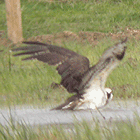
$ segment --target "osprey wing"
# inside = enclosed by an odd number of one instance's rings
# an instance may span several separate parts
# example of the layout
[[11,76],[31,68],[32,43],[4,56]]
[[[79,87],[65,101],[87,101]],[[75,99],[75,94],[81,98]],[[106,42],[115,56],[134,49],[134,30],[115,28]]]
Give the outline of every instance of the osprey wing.
[[90,68],[89,67],[89,71],[85,73],[82,81],[79,86],[79,90],[80,94],[85,88],[85,90],[90,88],[93,89],[98,88],[96,87],[103,89],[105,85],[106,80],[109,75],[113,69],[115,69],[123,58],[125,54],[126,49],[126,45],[127,39],[126,37],[122,42],[118,43],[111,47],[106,50],[101,57],[96,65]]
[[29,60],[36,59],[45,63],[47,63],[50,65],[57,65],[57,70],[58,72],[61,76],[62,77],[61,84],[62,85],[67,89],[67,91],[71,93],[74,92],[78,93],[78,87],[81,81],[83,75],[89,68],[89,59],[76,53],[70,50],[60,47],[53,45],[46,44],[38,42],[24,42],[22,43],[27,44],[27,46],[18,48],[12,49],[12,51],[23,51],[14,55],[14,56],[29,55],[31,55],[23,59],[24,60]]

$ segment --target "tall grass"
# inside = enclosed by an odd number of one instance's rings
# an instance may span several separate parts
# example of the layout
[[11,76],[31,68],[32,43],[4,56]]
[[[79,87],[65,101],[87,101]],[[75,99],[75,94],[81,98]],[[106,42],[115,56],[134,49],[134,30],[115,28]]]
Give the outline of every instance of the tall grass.
[[77,122],[76,122],[72,125],[73,124],[69,124],[69,128],[67,125],[49,125],[39,126],[41,125],[35,126],[28,125],[24,122],[15,122],[11,117],[11,120],[7,122],[9,124],[7,125],[0,125],[0,139],[3,140],[9,139],[12,140],[12,139],[17,140],[45,140],[43,139],[52,140],[79,140],[119,140],[120,138],[124,140],[134,140],[132,139],[139,140],[140,138],[140,132],[139,134],[140,126],[140,118],[138,117],[137,117],[134,122],[133,122],[128,119],[127,121],[113,122],[100,122],[96,121],[88,122],[82,121],[81,123]]

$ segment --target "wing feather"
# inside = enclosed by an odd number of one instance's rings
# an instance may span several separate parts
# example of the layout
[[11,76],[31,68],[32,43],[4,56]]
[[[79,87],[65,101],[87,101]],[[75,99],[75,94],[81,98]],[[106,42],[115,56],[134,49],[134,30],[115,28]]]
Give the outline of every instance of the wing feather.
[[51,53],[46,53],[44,54],[36,55],[29,57],[28,57],[22,60],[27,60],[36,59],[45,63],[48,63],[50,65],[55,65],[59,63],[60,61],[61,63],[61,61],[64,57],[60,55]]
[[22,51],[22,52],[15,54],[14,55],[14,56],[31,55],[23,59],[24,60],[29,60],[36,59],[45,63],[47,63],[50,65],[58,65],[56,69],[61,76],[62,77],[61,84],[62,85],[66,88],[68,92],[72,93],[73,92],[78,92],[77,90],[82,78],[82,77],[84,74],[89,68],[89,59],[76,53],[70,50],[60,47],[53,45],[46,44],[38,42],[22,42],[25,44],[29,45],[29,46],[17,48],[16,48],[11,51]]

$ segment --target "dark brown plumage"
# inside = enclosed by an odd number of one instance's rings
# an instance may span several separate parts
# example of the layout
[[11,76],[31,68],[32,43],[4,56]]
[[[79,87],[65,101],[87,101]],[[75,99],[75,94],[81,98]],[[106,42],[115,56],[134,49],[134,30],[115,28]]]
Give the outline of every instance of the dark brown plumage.
[[78,95],[78,87],[84,74],[89,68],[89,60],[85,57],[78,54],[70,50],[60,47],[52,45],[42,43],[38,42],[23,42],[23,43],[28,45],[29,44],[31,46],[22,47],[11,50],[14,51],[25,51],[20,53],[14,55],[14,56],[27,55],[32,55],[22,60],[27,60],[36,59],[45,63],[47,63],[50,65],[58,65],[57,68],[58,73],[60,74],[62,78],[61,83],[67,90],[70,93],[76,92]]

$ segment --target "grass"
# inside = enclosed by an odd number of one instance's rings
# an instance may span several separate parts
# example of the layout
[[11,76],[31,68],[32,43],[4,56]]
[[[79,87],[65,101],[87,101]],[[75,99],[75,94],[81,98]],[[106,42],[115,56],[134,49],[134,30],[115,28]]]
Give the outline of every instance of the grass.
[[[76,33],[80,31],[85,31],[117,34],[124,31],[128,27],[134,29],[140,29],[140,17],[139,19],[140,11],[139,9],[140,5],[140,0],[90,0],[86,1],[82,0],[71,1],[73,0],[64,1],[42,2],[35,0],[31,2],[25,0],[21,2],[23,32],[24,38],[27,39],[34,36],[58,33],[64,31],[70,31]],[[2,16],[0,16],[0,31],[6,32],[0,38],[0,50],[5,50],[0,53],[0,108],[7,106],[18,105],[22,105],[26,104],[41,107],[45,107],[48,105],[57,104],[64,101],[70,95],[62,88],[52,89],[50,85],[54,82],[60,83],[61,77],[56,73],[55,67],[51,67],[43,63],[36,61],[27,61],[25,62],[21,61],[21,57],[12,57],[13,53],[9,52],[11,48],[11,43],[7,43],[6,24],[6,13],[4,0],[0,1],[0,12]],[[140,118],[136,119],[134,123],[128,120],[128,122],[120,122],[106,123],[106,125],[101,127],[99,122],[93,122],[93,127],[84,121],[80,124],[75,123],[73,127],[71,127],[67,130],[62,126],[54,127],[46,126],[37,126],[34,128],[23,123],[14,122],[12,118],[8,126],[0,125],[0,139],[41,139],[82,139],[94,139],[99,140],[103,139],[114,140],[125,139],[129,140],[133,139],[138,140],[140,139]],[[130,99],[137,99],[140,95],[140,46],[140,41],[134,38],[127,41],[127,46],[128,46],[125,58],[118,67],[112,72],[107,81],[106,86],[112,88],[114,93],[114,98]],[[66,48],[73,50],[80,54],[88,57],[92,66],[96,63],[105,49],[114,44],[114,42],[110,37],[106,37],[101,40],[96,40],[100,42],[96,45],[91,44],[88,42],[70,41],[64,40],[61,45]],[[5,43],[2,42],[6,39]]]
[[[26,39],[29,37],[45,34],[52,34],[67,30],[68,31],[77,32],[81,31],[102,32],[107,33],[111,32],[116,34],[123,31],[127,27],[136,29],[140,29],[139,18],[139,11],[140,1],[137,0],[133,1],[130,0],[126,1],[115,1],[110,0],[102,1],[101,0],[96,2],[89,0],[88,2],[82,1],[72,1],[70,0],[66,2],[41,2],[35,1],[31,2],[25,1],[21,1],[21,5],[23,21],[23,28],[24,38]],[[20,57],[12,57],[12,53],[8,51],[11,49],[10,43],[6,48],[3,44],[0,46],[0,50],[3,49],[5,51],[1,52],[0,61],[0,81],[1,79],[0,88],[0,106],[11,105],[19,105],[26,104],[41,105],[58,104],[58,102],[63,102],[69,95],[64,88],[57,89],[52,89],[50,85],[54,82],[60,83],[61,77],[57,73],[54,67],[50,67],[47,65],[37,61],[30,61],[22,62]],[[140,58],[139,54],[140,50],[139,48],[140,42],[134,39],[130,39],[127,44],[128,47],[126,55],[124,59],[117,69],[115,69],[109,77],[106,85],[112,88],[115,96],[115,98],[136,98],[140,96],[140,76],[139,72],[140,66]],[[82,43],[75,41],[70,41],[64,40],[61,45],[76,52],[88,57],[91,62],[91,65],[94,65],[98,60],[105,49],[114,44],[114,42],[111,38],[107,37],[99,41],[101,42],[94,46],[88,42]],[[6,23],[5,6],[4,2],[0,2],[0,9],[3,16],[0,17],[1,24],[0,29],[6,31]],[[6,38],[6,35],[2,35],[1,39]]]
[[[117,32],[123,30],[127,26],[129,26],[136,29],[140,27],[139,23],[140,21],[139,16],[140,12],[139,10],[140,2],[138,1],[127,3],[125,1],[119,2],[108,1],[94,2],[92,0],[88,2],[75,1],[77,2],[70,1],[63,3],[55,2],[51,3],[41,2],[43,3],[38,2],[34,3],[35,2],[28,3],[28,5],[24,6],[25,3],[22,4],[23,22],[24,34],[25,38],[27,37],[36,36],[39,34],[48,34],[60,32],[67,30],[74,32],[83,31],[88,31],[109,32]],[[28,13],[30,13],[30,17],[29,15]]]
[[[83,1],[76,0],[76,1],[69,0],[65,2],[58,1],[48,2],[33,1],[29,2],[26,0],[25,1],[21,1],[21,5],[23,25],[23,30],[24,38],[28,38],[32,36],[35,36],[45,34],[50,34],[60,32],[67,30],[74,32],[83,31],[87,31],[110,32],[119,32],[124,30],[128,26],[133,28],[138,29],[140,28],[139,21],[140,23],[140,19],[139,17],[140,13],[139,9],[140,5],[140,1],[138,0],[133,1],[131,0],[119,0],[121,1],[113,0],[98,0],[97,2],[92,0],[88,0],[88,2],[83,0]],[[1,2],[0,7],[0,12],[4,15],[0,17],[1,24],[0,26],[0,30],[6,30],[6,27],[5,4]]]
[[[8,48],[5,51],[1,53],[0,66],[1,64],[0,74],[0,81],[1,79],[0,88],[0,96],[2,97],[0,103],[1,106],[10,105],[20,105],[24,104],[37,105],[48,105],[57,104],[64,101],[69,95],[66,90],[62,88],[52,89],[50,85],[54,82],[60,83],[61,77],[56,73],[55,67],[51,67],[41,62],[36,61],[21,61],[21,57],[12,57],[12,53],[8,52]],[[140,89],[139,84],[140,86],[139,70],[140,66],[139,61],[139,46],[138,48],[140,42],[136,42],[137,46],[133,46],[133,42],[129,41],[126,55],[119,67],[114,70],[108,78],[106,86],[112,88],[114,93],[114,98],[136,98],[140,96]],[[88,43],[83,45],[76,42],[66,42],[64,47],[68,47],[72,50],[74,50],[83,55],[88,57],[91,62],[91,65],[93,65],[97,62],[99,58],[106,48],[115,43],[106,39],[102,41],[94,48]]]
[[77,140],[86,140],[84,139],[91,140],[119,140],[120,138],[124,140],[134,140],[132,139],[139,140],[140,138],[140,132],[139,134],[140,126],[140,119],[137,115],[134,122],[130,121],[129,118],[126,122],[122,121],[118,122],[113,122],[107,121],[103,123],[102,122],[98,122],[94,120],[89,124],[88,122],[82,121],[81,123],[77,122],[74,123],[74,125],[69,125],[68,129],[67,126],[63,125],[51,125],[39,126],[41,125],[35,126],[30,126],[23,122],[17,122],[13,121],[12,116],[11,118],[9,122],[8,120],[8,125],[0,125],[0,139],[3,140],[9,139],[12,140],[12,139],[17,140],[37,140],[35,139],[44,140],[44,139],[51,140],[72,140],[70,139]]
[[[21,61],[21,57],[12,57],[12,53],[8,52],[8,49],[1,53],[0,63],[1,67],[0,72],[1,73],[0,78],[2,82],[0,84],[0,93],[1,99],[0,106],[9,105],[15,105],[30,104],[37,105],[44,104],[42,105],[51,104],[58,104],[58,102],[63,102],[69,95],[64,88],[56,89],[52,89],[50,85],[54,82],[60,83],[61,77],[56,73],[55,67],[51,67],[43,63],[36,61]],[[137,46],[133,46],[133,42],[128,42],[128,46],[127,53],[123,61],[117,69],[112,72],[107,81],[107,87],[112,87],[116,99],[117,98],[136,98],[140,96],[140,90],[139,83],[140,85],[139,70],[140,67],[139,62],[139,48],[139,42],[137,42]],[[90,60],[92,66],[96,63],[101,55],[108,46],[114,43],[108,40],[105,40],[100,42],[97,46],[93,48],[88,42],[86,45],[87,46],[73,42],[65,43],[65,45],[73,50],[75,50],[79,53],[86,56],[88,53],[88,57]],[[63,92],[65,94],[59,94]],[[83,50],[86,48],[85,52]],[[127,86],[123,88],[122,86]]]

